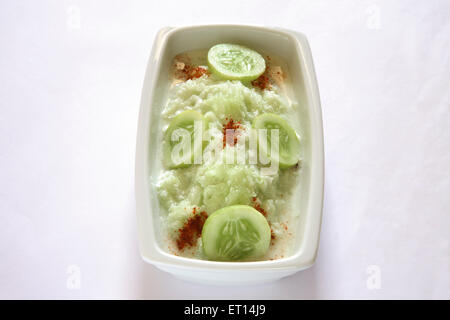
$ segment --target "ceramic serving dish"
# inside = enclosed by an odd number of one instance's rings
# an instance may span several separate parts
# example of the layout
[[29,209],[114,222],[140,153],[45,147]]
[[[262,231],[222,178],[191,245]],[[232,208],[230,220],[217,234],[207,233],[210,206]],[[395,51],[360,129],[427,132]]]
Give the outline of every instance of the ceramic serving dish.
[[[138,125],[135,171],[136,205],[138,221],[139,243],[141,257],[147,262],[180,278],[193,281],[214,284],[253,284],[271,281],[284,277],[311,266],[315,260],[318,248],[322,214],[324,174],[323,129],[318,88],[310,49],[306,38],[302,33],[276,28],[236,25],[207,25],[171,28],[167,27],[160,30],[156,37],[148,63],[143,87]],[[185,258],[171,254],[163,249],[161,231],[159,227],[160,210],[156,193],[150,181],[157,175],[159,156],[155,151],[158,143],[158,121],[167,98],[171,63],[174,56],[182,52],[207,48],[219,43],[237,43],[244,44],[256,50],[273,53],[284,59],[288,66],[293,88],[301,109],[299,113],[304,130],[302,138],[303,156],[302,162],[301,191],[293,195],[293,207],[300,212],[291,254],[284,258],[268,261],[246,262],[219,262]]]

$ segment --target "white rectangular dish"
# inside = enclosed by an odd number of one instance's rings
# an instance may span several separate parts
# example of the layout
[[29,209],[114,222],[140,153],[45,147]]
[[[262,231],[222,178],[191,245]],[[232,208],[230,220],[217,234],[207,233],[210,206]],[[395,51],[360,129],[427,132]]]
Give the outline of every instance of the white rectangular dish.
[[[159,31],[156,37],[146,71],[142,94],[138,126],[136,153],[135,182],[140,253],[143,259],[161,269],[183,279],[212,284],[253,284],[275,280],[309,267],[314,263],[318,249],[322,212],[324,173],[323,132],[319,94],[310,50],[306,37],[300,33],[276,28],[235,25],[209,25],[173,28],[165,28]],[[158,226],[160,210],[156,193],[150,182],[152,176],[156,175],[158,156],[154,151],[158,142],[158,125],[159,117],[167,99],[170,69],[173,57],[182,52],[210,47],[218,43],[241,43],[258,50],[275,53],[286,61],[292,79],[295,95],[301,106],[299,115],[304,129],[302,140],[304,151],[302,166],[302,178],[300,182],[300,191],[293,195],[295,208],[300,214],[292,253],[284,258],[268,261],[242,262],[221,262],[193,259],[177,256],[165,251],[161,243],[161,231]]]

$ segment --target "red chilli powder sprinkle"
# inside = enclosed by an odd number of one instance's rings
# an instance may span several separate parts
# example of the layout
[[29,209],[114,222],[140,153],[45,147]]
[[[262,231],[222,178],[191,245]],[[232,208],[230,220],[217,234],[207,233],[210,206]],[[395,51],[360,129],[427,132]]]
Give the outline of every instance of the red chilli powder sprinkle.
[[[231,118],[229,119],[227,118],[225,119],[229,121],[227,123],[223,125],[223,147],[224,149],[227,143],[227,141],[230,146],[233,146],[237,144],[238,139],[236,130],[241,129],[242,129],[242,127],[240,121],[235,121]],[[233,139],[229,139],[229,141],[226,140],[227,130],[234,130],[228,134],[233,134]]]
[[271,59],[270,56],[266,56],[267,61],[266,62],[267,65],[264,73],[256,79],[250,82],[255,87],[257,87],[263,90],[267,89],[271,87],[270,79],[268,75],[268,71]]
[[194,215],[187,220],[182,228],[179,229],[179,237],[176,242],[177,246],[179,250],[183,250],[187,246],[193,246],[198,238],[201,234],[203,226],[208,215],[205,211],[199,212],[201,213],[196,214],[196,209],[194,206],[193,211]]
[[275,239],[275,235],[272,229],[273,228],[270,229],[271,233],[271,239],[274,240]]
[[187,80],[191,80],[197,78],[199,78],[204,75],[204,74],[209,75],[209,74],[208,70],[202,67],[192,67],[188,65],[186,65],[183,69],[182,71],[185,75]]
[[[267,218],[267,213],[261,206],[256,197],[252,197],[252,202],[254,203],[253,207],[258,211],[265,217]],[[276,237],[274,232],[272,228],[273,227],[270,227],[271,235],[271,240],[275,240]],[[270,226],[270,221],[269,224]],[[273,242],[272,243],[273,245]]]
[[262,90],[269,88],[270,88],[270,82],[269,77],[264,74],[261,75],[261,76],[251,82],[252,85],[261,89]]
[[252,200],[254,204],[253,205],[254,208],[258,211],[265,217],[267,216],[267,212],[262,208],[259,202],[258,202],[256,197],[253,197]]

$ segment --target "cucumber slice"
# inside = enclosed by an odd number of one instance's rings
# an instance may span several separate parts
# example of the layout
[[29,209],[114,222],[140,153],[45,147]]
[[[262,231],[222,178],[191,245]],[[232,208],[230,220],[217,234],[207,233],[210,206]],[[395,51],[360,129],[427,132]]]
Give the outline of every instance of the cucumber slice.
[[219,44],[212,47],[208,52],[208,63],[210,70],[221,78],[230,80],[251,81],[257,78],[264,73],[266,67],[264,58],[258,53],[250,49],[240,45],[232,44]]
[[298,163],[300,155],[300,141],[294,129],[290,126],[286,120],[279,116],[271,113],[266,113],[255,118],[253,122],[253,127],[257,129],[267,129],[267,143],[261,143],[261,138],[258,134],[258,144],[260,148],[263,148],[263,152],[272,159],[275,158],[270,154],[271,144],[270,146],[271,136],[271,129],[279,129],[279,164],[280,168],[287,168],[293,166]]
[[205,255],[211,260],[228,261],[249,260],[258,258],[264,255],[270,246],[271,234],[270,228],[266,219],[263,215],[253,208],[245,205],[234,205],[217,210],[207,218],[202,230],[202,242]]
[[[164,135],[163,149],[165,165],[169,168],[179,168],[188,166],[194,163],[194,156],[197,151],[201,155],[203,144],[201,143],[196,145],[194,142],[194,135],[195,121],[201,121],[204,129],[205,129],[206,123],[205,118],[198,112],[193,110],[189,110],[181,113],[174,118],[170,123]],[[183,149],[180,148],[179,159],[174,159],[172,153],[177,144],[181,144],[183,137],[179,137],[179,139],[172,140],[174,131],[181,128],[188,131],[191,145],[189,153],[184,154]]]

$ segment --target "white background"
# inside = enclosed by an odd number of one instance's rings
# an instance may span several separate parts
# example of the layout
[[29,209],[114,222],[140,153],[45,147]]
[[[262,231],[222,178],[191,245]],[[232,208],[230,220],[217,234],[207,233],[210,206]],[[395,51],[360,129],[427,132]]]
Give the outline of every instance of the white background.
[[[73,1],[1,1],[0,9],[0,298],[252,298],[256,299],[331,298],[450,298],[449,270],[450,184],[450,1],[191,1]],[[310,41],[321,93],[325,136],[326,178],[324,211],[319,256],[313,268],[272,284],[248,287],[226,288],[198,285],[181,281],[143,262],[138,253],[134,196],[134,159],[137,118],[144,72],[154,36],[160,27],[202,23],[242,23],[284,27],[304,32]],[[80,289],[70,286],[74,270],[80,271]],[[378,290],[366,284],[378,274],[381,286]],[[379,273],[371,275],[372,264]]]

